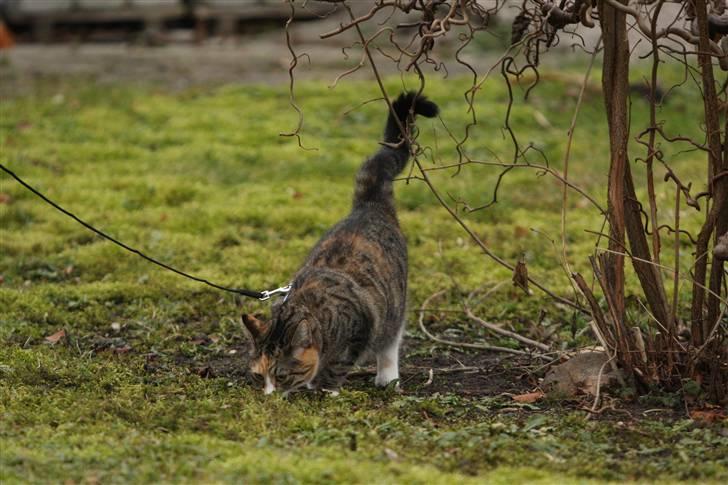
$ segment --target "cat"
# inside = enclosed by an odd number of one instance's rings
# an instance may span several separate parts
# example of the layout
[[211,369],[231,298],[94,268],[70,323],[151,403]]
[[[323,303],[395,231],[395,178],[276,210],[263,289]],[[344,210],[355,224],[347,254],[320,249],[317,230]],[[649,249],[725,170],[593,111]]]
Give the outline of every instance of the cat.
[[352,209],[349,215],[334,226],[319,240],[292,281],[290,292],[272,306],[272,319],[265,321],[250,315],[243,315],[243,322],[251,337],[250,373],[263,387],[266,395],[278,390],[285,393],[304,387],[337,393],[347,373],[355,363],[374,353],[377,363],[376,386],[385,386],[399,378],[399,348],[404,328],[407,282],[407,247],[397,219],[393,195],[393,180],[404,168],[409,158],[410,148],[406,136],[402,135],[400,125],[409,133],[413,129],[414,115],[433,117],[438,113],[438,105],[410,91],[403,93],[394,101],[385,126],[384,143],[376,154],[364,162],[356,177]]

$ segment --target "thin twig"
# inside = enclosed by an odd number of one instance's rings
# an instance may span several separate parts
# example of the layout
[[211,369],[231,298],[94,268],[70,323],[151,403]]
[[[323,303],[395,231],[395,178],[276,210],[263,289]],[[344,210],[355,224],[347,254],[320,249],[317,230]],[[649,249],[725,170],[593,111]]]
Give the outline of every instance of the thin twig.
[[464,342],[456,342],[440,338],[429,331],[424,324],[425,309],[432,300],[441,296],[447,292],[444,290],[440,290],[425,299],[420,309],[420,314],[418,320],[419,327],[426,336],[432,340],[441,344],[455,347],[475,349],[502,352],[517,355],[525,355],[537,358],[543,358],[544,356],[520,350],[486,344],[476,344]]
[[471,320],[492,331],[499,334],[516,340],[527,345],[537,348],[544,351],[548,351],[552,349],[547,345],[516,333],[502,328],[495,324],[486,321],[476,316],[467,305],[464,305],[464,309],[465,313]]

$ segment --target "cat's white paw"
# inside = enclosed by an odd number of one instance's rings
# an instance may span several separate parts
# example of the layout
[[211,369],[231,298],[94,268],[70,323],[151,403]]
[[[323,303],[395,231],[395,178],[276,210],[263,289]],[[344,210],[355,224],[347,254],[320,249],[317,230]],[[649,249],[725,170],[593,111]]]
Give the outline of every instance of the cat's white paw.
[[[379,387],[385,387],[389,385],[392,381],[399,380],[399,376],[398,369],[391,367],[383,368],[379,370],[375,378],[375,385]],[[399,385],[397,382],[397,386]]]
[[338,390],[334,390],[326,389],[322,388],[321,390],[329,396],[332,397],[336,397],[340,395],[340,391]]
[[[375,379],[375,385],[381,387],[387,387],[393,381],[399,381],[399,347],[404,326],[402,327],[394,340],[388,347],[383,349],[376,354],[377,368],[377,373]],[[397,382],[396,389],[399,389],[399,382]]]

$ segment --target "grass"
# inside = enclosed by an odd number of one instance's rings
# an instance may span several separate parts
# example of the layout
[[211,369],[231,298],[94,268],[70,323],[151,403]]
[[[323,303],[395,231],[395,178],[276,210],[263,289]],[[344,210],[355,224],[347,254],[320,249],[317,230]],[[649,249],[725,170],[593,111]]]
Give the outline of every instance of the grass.
[[[719,427],[700,428],[689,420],[632,417],[592,420],[559,400],[537,405],[515,405],[504,396],[469,398],[455,392],[398,394],[355,385],[336,399],[318,396],[266,397],[246,384],[242,354],[245,343],[237,318],[244,311],[266,311],[267,304],[239,299],[166,273],[98,238],[42,203],[4,175],[0,180],[0,448],[0,480],[4,482],[316,482],[441,483],[584,482],[592,480],[721,481],[728,477],[728,438]],[[353,83],[331,91],[318,84],[299,85],[297,93],[305,115],[303,144],[318,150],[303,150],[291,139],[278,136],[297,124],[283,86],[199,87],[173,93],[157,86],[97,85],[88,80],[41,81],[30,95],[3,100],[0,109],[0,160],[49,196],[106,231],[172,265],[220,283],[262,289],[284,284],[325,229],[348,212],[354,174],[362,159],[374,150],[383,124],[383,106],[374,102],[343,116],[343,112],[378,94],[371,84]],[[507,175],[495,207],[462,216],[494,251],[512,263],[524,254],[531,274],[568,298],[572,290],[559,262],[560,185],[528,168]],[[456,307],[463,292],[511,278],[509,272],[484,257],[441,209],[423,184],[413,181],[396,186],[400,217],[409,241],[412,309],[441,287],[450,289],[448,306]],[[510,115],[523,146],[532,142],[560,169],[579,71],[545,72],[543,84]],[[564,348],[588,343],[583,318],[539,296],[527,297],[506,285],[475,310],[485,317],[529,331],[545,310],[539,325]],[[600,94],[588,90],[571,156],[570,178],[601,201],[604,197],[608,148]],[[473,158],[510,160],[513,146],[501,130],[507,97],[502,83],[494,78],[478,96],[479,123],[466,147]],[[570,264],[585,274],[595,237],[583,229],[600,230],[600,216],[572,193],[567,204]],[[470,166],[455,178],[451,169],[431,173],[442,192],[476,205],[489,201],[498,170]],[[683,89],[659,112],[676,134],[699,135],[700,97]],[[430,82],[426,93],[440,104],[444,119],[458,135],[467,121],[462,93],[468,81]],[[437,148],[425,156],[425,165],[452,163],[453,144],[438,122],[420,121],[421,143]],[[685,182],[703,183],[701,154],[662,147]],[[406,362],[415,356],[448,356],[452,350],[427,342],[410,321]],[[478,339],[484,336],[455,313],[445,313],[434,328]],[[684,213],[682,227],[694,230],[701,214]],[[646,124],[644,109],[634,109],[633,127]],[[54,345],[45,339],[62,328],[67,335]],[[666,202],[673,189],[661,183],[658,197]],[[666,84],[681,74],[665,70]],[[635,164],[635,179],[644,180],[640,165]],[[399,80],[390,79],[389,89],[400,90]]]

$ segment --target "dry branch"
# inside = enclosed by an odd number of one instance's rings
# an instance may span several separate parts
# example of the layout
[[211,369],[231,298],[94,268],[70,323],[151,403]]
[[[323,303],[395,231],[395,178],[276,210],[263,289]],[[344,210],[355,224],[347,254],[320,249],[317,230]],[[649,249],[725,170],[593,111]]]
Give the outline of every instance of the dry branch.
[[486,321],[476,316],[469,307],[465,306],[464,309],[466,316],[477,323],[491,331],[516,340],[529,346],[537,348],[544,351],[548,351],[552,349],[547,345],[503,328],[495,324]]
[[501,352],[517,355],[526,355],[538,358],[546,358],[545,356],[531,353],[526,351],[504,347],[485,344],[476,344],[465,342],[458,342],[452,341],[438,337],[429,331],[424,324],[425,309],[432,300],[445,294],[446,290],[440,290],[424,300],[420,308],[418,320],[419,327],[426,336],[435,342],[445,345],[457,347]]

